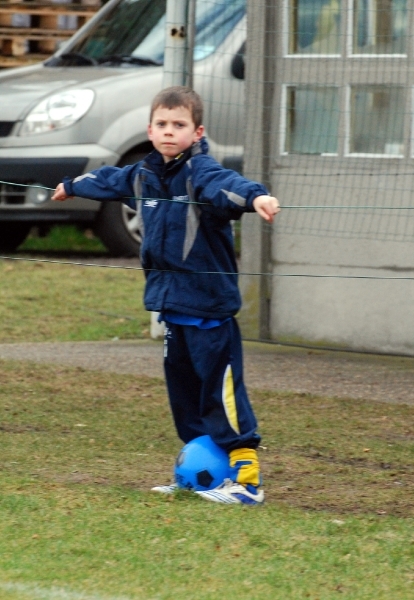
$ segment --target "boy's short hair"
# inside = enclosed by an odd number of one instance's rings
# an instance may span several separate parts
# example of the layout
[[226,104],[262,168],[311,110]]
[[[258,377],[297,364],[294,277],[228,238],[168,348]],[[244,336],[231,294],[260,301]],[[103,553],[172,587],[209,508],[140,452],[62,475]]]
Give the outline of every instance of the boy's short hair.
[[183,106],[189,110],[196,128],[197,128],[202,124],[203,118],[203,103],[201,97],[195,91],[188,87],[184,86],[173,86],[164,89],[156,95],[151,104],[150,117],[150,123],[152,120],[154,111],[159,107],[163,107],[171,110],[171,109]]

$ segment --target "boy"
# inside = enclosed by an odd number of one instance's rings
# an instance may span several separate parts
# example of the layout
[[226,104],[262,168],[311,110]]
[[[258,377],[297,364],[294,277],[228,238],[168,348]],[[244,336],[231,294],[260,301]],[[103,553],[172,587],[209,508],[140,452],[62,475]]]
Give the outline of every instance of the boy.
[[[240,333],[234,316],[239,310],[241,301],[237,283],[237,268],[234,254],[231,221],[240,218],[244,212],[257,212],[270,224],[280,209],[277,199],[269,195],[265,187],[224,168],[209,156],[202,123],[203,107],[201,98],[190,88],[175,86],[161,91],[152,102],[148,135],[155,149],[141,162],[124,168],[104,167],[58,185],[52,199],[65,200],[73,195],[101,200],[136,198],[138,218],[142,235],[141,261],[146,275],[144,302],[147,310],[160,312],[161,319],[165,321],[164,366],[171,409],[179,437],[185,444],[199,436],[207,434],[229,454],[230,478],[214,490],[196,492],[202,497],[216,502],[241,504],[261,504],[264,498],[256,449],[260,441],[256,421],[243,381],[242,348]],[[154,491],[172,494],[177,484],[154,487]]]

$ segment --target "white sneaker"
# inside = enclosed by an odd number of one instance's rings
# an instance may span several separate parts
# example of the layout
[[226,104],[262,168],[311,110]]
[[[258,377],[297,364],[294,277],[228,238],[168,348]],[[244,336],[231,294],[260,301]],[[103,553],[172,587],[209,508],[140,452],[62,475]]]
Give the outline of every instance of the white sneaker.
[[152,491],[165,494],[172,494],[178,489],[178,485],[175,483],[168,485],[156,486],[150,489]]
[[196,491],[195,493],[207,500],[220,503],[256,505],[264,503],[264,494],[263,490],[257,490],[253,491],[253,486],[246,487],[229,479],[225,479],[223,483],[215,489],[207,491]]

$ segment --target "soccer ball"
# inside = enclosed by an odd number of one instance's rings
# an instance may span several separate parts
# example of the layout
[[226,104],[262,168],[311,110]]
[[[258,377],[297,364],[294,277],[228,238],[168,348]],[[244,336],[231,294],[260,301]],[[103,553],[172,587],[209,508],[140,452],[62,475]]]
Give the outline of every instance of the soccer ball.
[[175,480],[179,488],[191,490],[201,491],[213,489],[222,483],[225,478],[229,477],[229,459],[228,454],[215,443],[210,436],[206,435],[197,438],[186,444],[178,454],[174,468],[174,472]]

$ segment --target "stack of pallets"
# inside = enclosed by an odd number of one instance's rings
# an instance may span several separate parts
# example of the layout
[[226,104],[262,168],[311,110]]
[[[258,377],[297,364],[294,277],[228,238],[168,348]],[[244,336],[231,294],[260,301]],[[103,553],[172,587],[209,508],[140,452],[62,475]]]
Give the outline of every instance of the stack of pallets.
[[81,0],[77,2],[65,0],[43,0],[39,1],[31,0],[0,0],[0,68],[13,67],[31,64],[46,59],[57,49],[59,43],[66,40],[90,18],[101,6],[100,0]]

